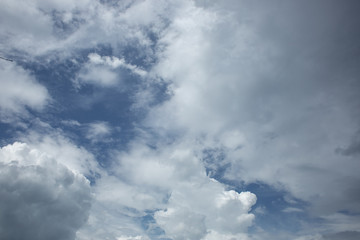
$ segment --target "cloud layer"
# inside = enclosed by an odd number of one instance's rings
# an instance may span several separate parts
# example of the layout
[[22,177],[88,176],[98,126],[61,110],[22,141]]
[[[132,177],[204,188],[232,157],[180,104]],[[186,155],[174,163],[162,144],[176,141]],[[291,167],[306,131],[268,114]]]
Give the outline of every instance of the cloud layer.
[[360,34],[358,28],[360,5],[355,0],[343,5],[336,1],[275,1],[271,2],[226,0],[221,2],[180,0],[170,1],[83,1],[4,0],[0,4],[0,25],[0,49],[2,56],[14,59],[12,63],[0,60],[0,130],[6,129],[1,140],[1,192],[0,237],[21,239],[30,235],[37,239],[165,239],[230,239],[318,239],[353,238],[358,235],[360,206],[359,147],[360,99],[359,68]]

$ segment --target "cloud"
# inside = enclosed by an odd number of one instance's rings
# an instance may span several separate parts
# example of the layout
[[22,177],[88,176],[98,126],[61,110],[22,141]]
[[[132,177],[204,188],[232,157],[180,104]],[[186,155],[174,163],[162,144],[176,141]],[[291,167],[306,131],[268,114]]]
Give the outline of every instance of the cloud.
[[360,131],[357,131],[352,138],[350,144],[345,148],[341,148],[343,147],[336,148],[335,152],[341,154],[345,156],[355,156],[359,154],[360,152]]
[[108,69],[99,67],[93,67],[89,66],[84,72],[80,73],[77,82],[82,83],[88,83],[96,85],[101,86],[107,87],[116,85],[118,82],[119,78],[116,73]]
[[81,125],[82,124],[75,120],[63,120],[60,122],[66,126],[75,127],[80,127]]
[[44,1],[33,0],[29,1],[20,1],[28,7],[19,10],[16,4],[11,1],[1,1],[0,19],[4,22],[10,23],[0,27],[2,42],[0,48],[3,53],[8,53],[14,55],[18,58],[22,59],[26,57],[32,58],[36,56],[44,56],[49,59],[68,57],[72,55],[75,51],[97,47],[99,45],[106,45],[111,46],[117,54],[124,49],[124,46],[133,45],[139,50],[139,56],[146,57],[150,60],[152,59],[151,40],[148,35],[149,31],[157,34],[165,28],[167,19],[171,14],[169,10],[174,3],[169,3],[166,1],[159,1],[150,3],[141,1],[123,1],[112,4],[106,1],[91,1],[85,0],[74,3],[70,1],[54,1],[50,2]]
[[216,240],[220,239],[225,240],[250,240],[251,238],[246,234],[235,234],[237,235],[231,234],[222,234],[215,231],[210,231],[204,239],[205,240]]
[[108,123],[106,122],[97,122],[93,123],[90,123],[88,126],[87,135],[86,133],[86,138],[90,139],[93,142],[102,141],[103,139],[111,134],[111,129]]
[[288,213],[293,213],[296,212],[294,213],[299,212],[303,212],[303,210],[299,208],[289,207],[286,208],[281,211]]
[[[184,141],[195,138],[203,145],[190,148],[223,149],[227,167],[223,179],[242,180],[248,183],[261,181],[289,192],[293,196],[310,204],[309,213],[318,216],[324,216],[343,210],[359,212],[360,206],[350,192],[357,193],[359,161],[351,160],[334,152],[335,148],[348,142],[359,127],[358,108],[360,104],[357,94],[360,86],[356,81],[359,72],[356,68],[359,59],[351,53],[354,48],[359,49],[359,36],[352,36],[356,11],[349,6],[342,8],[335,1],[323,8],[323,4],[290,2],[264,5],[257,2],[251,3],[227,1],[220,3],[209,4],[208,8],[198,8],[190,2],[184,3],[159,41],[166,46],[158,56],[158,63],[153,69],[153,73],[168,81],[171,99],[152,109],[145,122],[145,126],[153,128],[164,137],[176,135]],[[356,138],[348,150],[356,154],[357,142]],[[303,17],[298,8],[308,12],[308,17]],[[340,39],[351,39],[345,47]],[[340,59],[348,59],[350,64],[344,64]]]
[[[112,178],[119,183],[114,182],[107,188],[99,185],[98,191],[102,198],[108,197],[114,200],[119,204],[140,210],[153,209],[161,209],[155,212],[154,217],[156,222],[165,232],[167,237],[174,239],[203,239],[210,230],[226,234],[243,234],[253,222],[255,216],[249,212],[256,201],[256,196],[249,192],[238,193],[232,190],[227,191],[222,184],[206,176],[204,168],[201,161],[189,147],[193,142],[168,145],[154,149],[135,141],[128,153],[118,153],[118,163],[112,166],[116,178]],[[116,191],[112,191],[112,195],[104,189],[112,189],[114,185],[123,186]]]
[[190,210],[184,209],[177,209],[169,208],[165,211],[160,211],[156,213],[155,217],[157,222],[165,231],[168,236],[175,240],[190,239],[201,239],[207,234],[207,229],[205,223],[205,216],[195,213]]
[[324,238],[326,240],[341,240],[339,239],[346,240],[354,240],[359,239],[360,235],[360,232],[356,231],[344,231],[346,232],[341,232],[333,234],[325,235]]
[[355,240],[359,238],[360,236],[360,232],[356,231],[346,231],[342,232],[338,232],[330,234],[318,235],[320,234],[314,235],[309,235],[296,238],[296,240]]
[[180,190],[175,188],[172,192],[167,209],[156,212],[154,217],[159,226],[163,228],[167,236],[173,239],[206,239],[209,232],[218,232],[225,235],[232,235],[243,234],[252,223],[254,219],[254,215],[248,213],[249,209],[243,202],[241,198],[228,200],[220,205],[216,199],[225,195],[234,194],[247,197],[255,205],[256,199],[254,194],[243,192],[239,194],[233,191],[220,193],[217,192],[222,188],[215,183],[211,182],[202,184],[200,189],[196,190],[189,186],[182,186]]
[[60,163],[64,165],[73,171],[84,175],[88,177],[94,177],[94,175],[102,173],[102,171],[93,154],[88,151],[83,147],[77,145],[71,140],[62,132],[47,126],[43,128],[30,130],[20,137],[21,141],[25,142],[32,148],[37,149],[42,152],[47,154],[51,159],[56,159]]
[[3,147],[0,151],[0,186],[0,204],[2,211],[0,218],[0,238],[6,239],[75,239],[76,232],[86,221],[88,216],[92,198],[88,181],[84,176],[75,173],[40,151],[30,148],[27,144],[16,142],[14,144]]
[[30,72],[25,70],[19,66],[14,63],[9,63],[2,60],[0,67],[0,82],[1,86],[0,93],[0,107],[1,119],[6,121],[7,118],[10,118],[15,115],[26,116],[27,112],[26,107],[32,108],[32,109],[40,111],[49,103],[51,99],[46,88],[36,81],[36,79],[32,76]]
[[75,82],[76,85],[86,84],[93,84],[98,86],[107,87],[113,86],[117,85],[120,81],[121,77],[116,69],[121,68],[131,71],[132,73],[143,77],[146,75],[146,71],[143,70],[137,66],[127,63],[124,59],[113,56],[101,56],[95,53],[92,53],[88,55],[89,60],[81,70]]
[[[251,207],[255,204],[256,196],[247,192],[234,191],[220,182],[240,182],[246,184],[262,182],[308,204],[304,212],[317,219],[324,219],[323,228],[317,229],[304,239],[321,238],[321,233],[329,231],[338,232],[354,231],[358,225],[354,223],[357,217],[339,212],[359,213],[358,138],[359,120],[359,56],[355,53],[359,49],[360,35],[356,33],[358,18],[358,4],[343,5],[333,1],[326,2],[296,1],[265,3],[227,0],[220,2],[198,1],[65,1],[34,1],[4,1],[0,2],[0,20],[10,23],[0,26],[1,50],[5,55],[28,61],[71,58],[90,52],[87,62],[76,65],[79,69],[73,79],[81,88],[84,84],[109,88],[122,84],[124,71],[135,78],[144,77],[140,87],[135,90],[132,106],[143,106],[145,121],[136,123],[139,137],[130,143],[124,151],[109,150],[111,169],[101,171],[95,162],[94,156],[84,148],[73,143],[61,131],[31,132],[22,138],[31,149],[38,149],[75,172],[92,176],[101,173],[93,187],[96,202],[90,214],[90,220],[79,232],[79,238],[134,238],[147,235],[137,221],[150,211],[154,213],[155,225],[163,229],[167,237],[205,239],[247,239],[246,230],[255,222]],[[1,114],[24,114],[26,108],[43,110],[50,99],[45,88],[38,83],[28,70],[5,61],[0,69],[2,76],[15,79],[11,83],[2,77]],[[101,138],[109,136],[111,129],[105,122],[92,122],[85,137],[95,143]],[[152,105],[156,87],[159,81],[164,82],[164,99]],[[284,207],[285,212],[299,211],[294,207]],[[68,125],[81,126],[75,120]],[[283,239],[289,239],[291,234],[284,234]],[[27,7],[18,9],[19,2]],[[27,166],[25,171],[35,171]],[[110,50],[100,54],[103,48]]]
[[310,235],[302,236],[295,239],[297,240],[321,240],[323,239],[321,235],[317,234],[315,235]]
[[[8,51],[13,47],[20,50],[26,50],[31,51],[38,50],[42,44],[42,48],[47,48],[49,42],[55,40],[52,36],[52,26],[51,17],[43,13],[38,7],[35,1],[26,2],[26,1],[15,2],[11,1],[3,1],[1,4],[0,17],[2,22],[7,22],[8,24],[1,25],[1,35],[3,40],[1,46],[1,50],[5,49]],[[24,4],[28,7],[19,9],[18,4]]]
[[360,218],[359,214],[351,214],[343,213],[337,212],[339,213],[330,214],[326,216],[323,217],[325,221],[324,225],[328,228],[332,230],[327,232],[329,233],[328,234],[344,232],[353,232],[358,230],[360,226],[359,222]]
[[89,61],[94,64],[98,64],[105,65],[109,66],[114,69],[119,67],[123,67],[124,68],[132,71],[132,72],[141,76],[143,76],[147,73],[145,71],[138,67],[138,66],[127,63],[126,62],[123,58],[120,59],[116,57],[112,56],[113,57],[105,56],[101,56],[95,53],[92,53],[88,55]]
[[[104,239],[115,240],[123,238],[127,235],[130,240],[135,236],[143,236],[143,240],[147,240],[146,233],[141,227],[139,223],[140,215],[135,214],[125,207],[110,201],[103,201],[100,199],[95,199],[92,206],[89,218],[87,222],[77,233],[77,239],[82,240],[91,240]],[[119,187],[118,185],[114,185],[115,188]]]
[[145,240],[149,239],[147,237],[139,236],[132,237],[128,236],[121,236],[123,237],[118,237],[117,240]]
[[[65,166],[76,174],[82,174],[94,180],[91,187],[95,195],[93,206],[90,211],[85,211],[89,216],[89,221],[76,233],[79,239],[120,239],[124,236],[144,236],[148,234],[140,225],[139,220],[152,211],[155,226],[164,230],[166,236],[180,239],[187,238],[205,238],[210,231],[226,235],[244,234],[253,223],[254,215],[249,213],[256,200],[256,196],[248,192],[243,193],[227,190],[225,185],[208,177],[202,162],[198,155],[198,149],[191,148],[197,141],[180,141],[169,145],[163,138],[158,141],[159,148],[150,148],[148,142],[138,138],[130,144],[128,151],[118,152],[111,150],[111,168],[101,171],[97,165],[92,154],[66,137],[66,133],[53,128],[49,122],[48,128],[30,130],[20,138],[32,149],[36,149]],[[136,62],[140,62],[149,68],[160,57],[153,51],[159,51],[172,47],[164,40],[157,45],[154,39],[162,37],[170,41],[177,40],[177,47],[184,43],[195,43],[191,35],[203,27],[211,31],[210,21],[215,14],[199,9],[190,1],[176,1],[172,3],[165,1],[136,1],[132,4],[120,3],[115,7],[97,1],[86,4],[65,2],[46,3],[41,1],[29,1],[27,10],[33,14],[24,14],[26,20],[36,18],[39,22],[39,40],[33,25],[27,33],[25,27],[20,24],[4,30],[2,46],[8,55],[28,54],[30,59],[36,58],[45,59],[66,58],[80,53],[83,49],[101,46],[110,46],[112,54],[101,54],[91,53],[84,65],[76,65],[81,69],[76,73],[79,86],[86,84],[103,87],[113,87],[121,83],[121,70],[127,71],[138,77],[148,75]],[[94,122],[88,125],[90,131],[86,135],[88,139],[95,140],[108,135],[111,128],[104,122]],[[184,54],[177,56],[187,67],[195,63],[182,58],[191,53],[197,58],[202,53],[184,48]],[[128,62],[122,57],[126,47],[136,48],[136,58]],[[153,71],[144,86],[151,85],[165,76]],[[166,27],[172,22],[175,15],[175,25],[179,27],[179,32],[168,31]],[[239,143],[235,140],[228,141],[225,145],[231,147]],[[184,223],[180,230],[173,228],[177,223]],[[189,26],[190,30],[185,39],[182,34]],[[15,8],[12,4],[11,13],[17,19]],[[78,122],[63,122],[77,127]],[[199,228],[189,225],[189,223],[198,224]],[[69,193],[69,198],[78,199]],[[73,224],[74,228],[78,229],[80,225]],[[26,39],[20,43],[16,40]],[[7,43],[10,49],[5,49]],[[74,235],[76,230],[70,230]],[[5,2],[1,6],[11,3]]]

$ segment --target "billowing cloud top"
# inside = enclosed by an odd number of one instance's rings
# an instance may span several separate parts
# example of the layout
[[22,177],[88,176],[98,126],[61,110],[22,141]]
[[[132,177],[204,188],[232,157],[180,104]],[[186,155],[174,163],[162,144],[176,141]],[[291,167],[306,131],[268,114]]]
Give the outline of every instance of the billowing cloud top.
[[0,206],[1,210],[0,221],[0,239],[75,239],[76,232],[87,220],[92,199],[89,182],[84,176],[74,173],[67,168],[36,149],[32,149],[24,143],[15,142],[14,144],[3,147],[0,151]]

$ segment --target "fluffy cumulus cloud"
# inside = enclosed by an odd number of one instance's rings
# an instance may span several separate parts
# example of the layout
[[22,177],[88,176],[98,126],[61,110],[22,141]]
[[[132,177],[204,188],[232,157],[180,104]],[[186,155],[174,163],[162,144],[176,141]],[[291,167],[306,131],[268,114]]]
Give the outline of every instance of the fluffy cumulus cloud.
[[[155,212],[154,217],[157,223],[165,232],[166,236],[175,239],[206,239],[210,230],[218,234],[235,235],[244,233],[254,220],[254,215],[249,212],[256,201],[256,196],[248,191],[239,193],[233,190],[226,190],[222,184],[206,175],[201,160],[190,150],[188,144],[179,143],[172,146],[157,150],[141,145],[134,145],[128,154],[119,153],[118,161],[114,167],[116,175],[124,182],[133,187],[123,187],[117,191],[112,191],[113,197],[118,203],[138,209],[162,209]],[[99,192],[106,188],[100,187]],[[110,194],[101,194],[106,197]]]
[[84,176],[74,173],[63,165],[50,158],[46,154],[34,149],[30,148],[27,144],[16,142],[14,144],[3,147],[0,153],[0,186],[0,203],[1,207],[0,222],[0,235],[2,239],[75,239],[76,232],[87,220],[91,203],[91,196],[89,182]]
[[[174,239],[212,239],[214,234],[220,237],[235,236],[246,231],[246,228],[251,225],[254,218],[254,214],[249,214],[250,207],[256,202],[256,198],[254,194],[247,192],[243,192],[239,194],[234,191],[223,191],[221,194],[216,192],[216,186],[206,186],[201,186],[202,190],[187,189],[182,192],[174,192],[170,199],[170,205],[166,210],[160,211],[155,214],[155,218],[160,226],[164,229],[168,236]],[[213,195],[218,194],[218,196]],[[205,203],[207,201],[210,203]]]
[[66,137],[62,132],[55,129],[49,128],[49,126],[45,126],[37,130],[32,130],[28,131],[22,136],[20,138],[21,141],[26,143],[30,148],[36,149],[41,152],[46,153],[47,156],[52,159],[56,159],[56,161],[70,169],[75,172],[88,176],[92,176],[95,174],[100,174],[101,170],[98,163],[97,163],[93,154],[92,154],[84,148],[76,145],[73,141]]

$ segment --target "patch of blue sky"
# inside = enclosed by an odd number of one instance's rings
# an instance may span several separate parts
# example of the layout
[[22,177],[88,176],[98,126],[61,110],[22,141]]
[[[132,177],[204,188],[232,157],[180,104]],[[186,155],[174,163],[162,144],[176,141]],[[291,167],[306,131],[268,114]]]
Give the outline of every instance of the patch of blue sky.
[[9,142],[14,142],[15,137],[13,133],[17,131],[17,129],[21,129],[19,127],[15,126],[12,124],[4,122],[0,122],[0,147],[1,147],[5,146],[9,144]]
[[160,227],[159,227],[154,218],[154,214],[157,210],[155,211],[146,211],[146,215],[142,217],[139,219],[140,223],[140,225],[142,228],[150,238],[150,239],[157,240],[170,240],[170,238],[168,238],[164,237],[165,233],[163,229]]
[[203,160],[207,175],[226,185],[229,190],[236,190],[237,192],[248,191],[254,193],[257,197],[257,203],[253,206],[252,210],[256,216],[254,225],[250,229],[250,231],[256,231],[256,227],[260,226],[266,231],[275,233],[280,230],[294,232],[301,230],[301,221],[305,220],[308,222],[317,220],[312,218],[306,213],[305,209],[308,205],[307,203],[298,199],[288,199],[289,193],[284,190],[273,187],[265,183],[257,182],[246,184],[242,181],[227,180],[225,176],[226,170],[232,167],[230,163],[226,161],[226,151],[220,147],[218,148],[207,149],[203,150]]
[[208,176],[217,180],[221,182],[227,169],[231,166],[230,163],[226,162],[225,160],[226,156],[226,152],[222,148],[218,147],[220,148],[208,148],[203,150],[202,153],[202,160],[204,164],[205,169]]
[[[42,85],[46,86],[53,100],[49,107],[44,111],[40,113],[31,110],[32,117],[48,123],[55,128],[60,128],[73,140],[93,153],[102,165],[106,166],[108,162],[109,149],[125,150],[128,144],[136,135],[136,127],[141,127],[139,123],[146,115],[146,109],[137,110],[132,107],[135,100],[134,96],[142,87],[143,82],[140,77],[132,73],[127,69],[116,69],[117,77],[121,78],[121,82],[118,86],[110,87],[101,87],[89,84],[85,84],[78,88],[74,85],[74,80],[83,66],[88,60],[89,53],[96,53],[102,56],[113,56],[114,50],[108,45],[100,45],[95,48],[78,51],[76,55],[66,59],[58,59],[54,57],[49,61],[44,57],[35,61],[19,62],[20,65],[31,72]],[[104,122],[108,124],[111,129],[117,129],[107,134],[108,141],[97,141],[95,145],[91,140],[86,138],[86,125],[94,122]],[[153,97],[149,102],[149,107],[158,104],[168,99],[166,82],[158,81],[154,81],[146,87],[151,89]],[[129,47],[124,49],[123,56],[132,64],[143,67],[147,64],[136,47]],[[65,121],[73,121],[80,124],[79,126],[62,124]],[[4,130],[9,127],[4,126]]]
[[[305,220],[309,222],[310,217],[306,214],[304,210],[308,204],[298,199],[290,201],[285,198],[290,194],[285,191],[276,189],[275,188],[263,183],[252,183],[244,186],[244,190],[252,192],[257,195],[257,203],[253,208],[256,215],[255,225],[260,226],[265,230],[269,232],[276,232],[280,230],[295,232],[301,230],[301,221]],[[259,211],[256,212],[257,207]]]
[[156,62],[157,60],[155,54],[154,55],[156,45],[156,41],[158,40],[155,34],[150,31],[147,32],[149,38],[153,40],[152,41],[150,46],[146,46],[146,48],[136,41],[130,42],[126,45],[120,47],[121,55],[126,61],[131,64],[140,67],[145,70],[149,70]]
[[279,189],[262,182],[257,182],[246,184],[242,182],[231,181],[222,179],[223,183],[228,185],[229,189],[233,189],[239,192],[244,191],[249,191],[253,193],[257,196],[257,201],[252,210],[256,217],[255,220],[255,224],[248,230],[254,233],[259,226],[268,233],[277,233],[281,231],[295,233],[302,229],[302,222],[305,221],[308,223],[312,222],[314,223],[318,221],[309,215],[306,210],[309,205],[310,204],[301,200],[293,198],[289,193],[283,189]]

